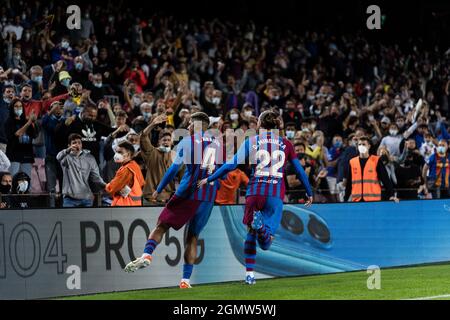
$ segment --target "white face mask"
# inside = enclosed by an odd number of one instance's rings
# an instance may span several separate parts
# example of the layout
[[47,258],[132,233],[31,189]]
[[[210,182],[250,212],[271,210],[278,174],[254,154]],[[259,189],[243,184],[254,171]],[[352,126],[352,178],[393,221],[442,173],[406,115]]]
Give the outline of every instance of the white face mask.
[[212,99],[212,103],[218,105],[220,103],[221,99],[219,97],[215,97],[213,98]]
[[117,163],[122,163],[124,160],[124,156],[122,154],[116,153],[114,155],[114,161]]
[[251,117],[252,115],[252,111],[245,111],[244,114],[246,117]]
[[396,136],[398,134],[398,130],[392,129],[390,130],[389,131],[389,132],[391,136]]
[[25,193],[27,191],[28,187],[28,181],[23,181],[18,184],[18,186],[17,191],[23,193]]
[[442,146],[439,146],[437,149],[438,153],[441,154],[445,154],[447,150],[446,151],[446,147]]
[[158,149],[163,152],[166,153],[170,152],[171,150],[171,148],[170,147],[160,146]]
[[238,114],[232,113],[234,114],[230,114],[230,119],[234,121],[237,120],[238,120],[239,116]]
[[363,145],[359,145],[358,148],[358,152],[359,150],[360,154],[366,154],[368,151],[367,147]]
[[290,139],[294,138],[295,134],[295,131],[293,131],[289,130],[291,131],[286,131],[286,136],[289,140]]

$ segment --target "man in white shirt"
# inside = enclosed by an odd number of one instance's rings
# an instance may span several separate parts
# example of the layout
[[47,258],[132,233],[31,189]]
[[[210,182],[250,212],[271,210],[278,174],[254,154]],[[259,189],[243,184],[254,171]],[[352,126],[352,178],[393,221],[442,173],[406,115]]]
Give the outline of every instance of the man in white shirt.
[[399,134],[399,130],[396,123],[391,123],[389,127],[389,135],[384,137],[381,141],[380,146],[380,147],[385,146],[388,150],[390,155],[396,160],[401,155],[400,150],[400,144],[403,139],[403,135]]

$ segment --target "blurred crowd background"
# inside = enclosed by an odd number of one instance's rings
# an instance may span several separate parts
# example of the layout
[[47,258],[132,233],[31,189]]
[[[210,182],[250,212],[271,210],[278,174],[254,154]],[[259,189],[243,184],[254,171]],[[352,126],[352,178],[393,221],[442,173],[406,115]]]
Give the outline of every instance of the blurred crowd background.
[[[372,143],[371,153],[381,156],[400,199],[429,199],[449,196],[450,168],[448,121],[450,114],[450,59],[449,6],[425,2],[398,10],[389,5],[382,18],[383,29],[372,31],[365,29],[365,3],[340,5],[323,8],[312,2],[282,1],[263,8],[248,1],[224,3],[223,10],[213,9],[211,2],[201,1],[197,4],[163,5],[146,8],[123,1],[81,5],[81,30],[68,30],[66,25],[68,1],[16,1],[3,1],[0,10],[0,150],[1,208],[60,206],[64,183],[57,153],[67,148],[69,135],[75,133],[82,137],[83,146],[95,159],[99,176],[104,183],[110,182],[119,167],[114,161],[115,146],[126,140],[132,144],[146,181],[144,192],[144,205],[164,203],[177,186],[170,184],[157,203],[153,203],[149,197],[169,165],[174,143],[172,133],[176,128],[186,128],[192,113],[202,110],[209,115],[211,127],[219,130],[256,128],[258,114],[267,109],[276,110],[283,122],[283,133],[293,144],[314,188],[316,202],[342,202],[349,160],[358,154],[356,144],[358,137],[369,136]],[[293,170],[288,168],[285,176],[288,191],[285,201],[295,203],[304,202],[304,191]],[[95,206],[109,205],[112,199],[93,183],[89,191],[79,196],[93,198]],[[241,166],[236,182],[226,180],[227,187],[236,192],[235,201],[241,201],[239,188],[245,184],[246,166]]]

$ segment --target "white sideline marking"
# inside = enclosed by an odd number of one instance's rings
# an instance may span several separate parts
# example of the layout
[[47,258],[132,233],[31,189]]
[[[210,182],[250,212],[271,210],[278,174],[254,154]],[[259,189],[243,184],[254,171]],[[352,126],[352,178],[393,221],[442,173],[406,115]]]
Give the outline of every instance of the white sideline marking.
[[446,294],[444,295],[430,296],[426,297],[422,297],[407,299],[405,300],[429,300],[441,298],[446,298],[450,297],[450,294]]

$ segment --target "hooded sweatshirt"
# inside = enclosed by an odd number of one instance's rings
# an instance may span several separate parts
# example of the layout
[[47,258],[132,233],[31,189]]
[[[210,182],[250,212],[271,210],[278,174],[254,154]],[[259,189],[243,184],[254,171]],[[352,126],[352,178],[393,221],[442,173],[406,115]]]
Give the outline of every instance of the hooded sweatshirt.
[[89,180],[96,185],[104,188],[106,184],[101,177],[99,173],[99,169],[96,160],[89,150],[82,150],[78,156],[70,153],[65,149],[58,153],[57,158],[61,165],[63,172],[63,186],[62,191],[63,195],[75,199],[89,199],[93,197],[93,195],[89,185]]

